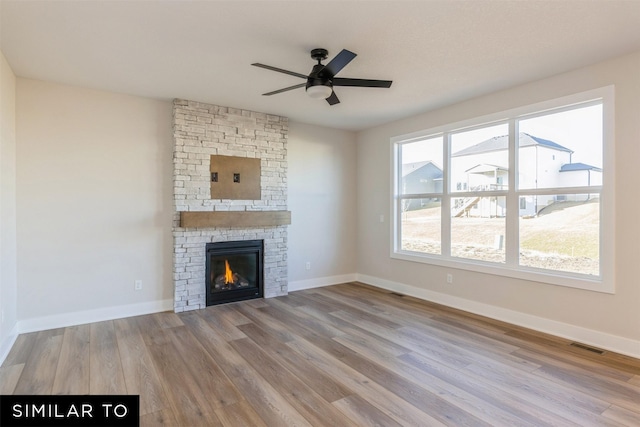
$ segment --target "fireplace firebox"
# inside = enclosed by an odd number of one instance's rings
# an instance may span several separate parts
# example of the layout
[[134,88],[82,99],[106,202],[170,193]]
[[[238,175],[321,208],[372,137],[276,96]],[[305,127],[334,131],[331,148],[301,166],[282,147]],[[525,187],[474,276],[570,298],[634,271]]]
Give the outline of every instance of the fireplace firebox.
[[206,302],[207,306],[256,298],[261,298],[263,294],[263,240],[249,240],[247,241],[217,242],[206,244],[206,268],[205,272]]

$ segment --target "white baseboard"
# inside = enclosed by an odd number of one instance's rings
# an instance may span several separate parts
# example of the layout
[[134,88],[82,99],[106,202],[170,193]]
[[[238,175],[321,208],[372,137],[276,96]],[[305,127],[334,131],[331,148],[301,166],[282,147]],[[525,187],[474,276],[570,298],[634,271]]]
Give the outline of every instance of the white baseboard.
[[167,299],[141,303],[124,305],[55,315],[41,317],[22,320],[18,322],[18,330],[19,334],[58,328],[79,325],[89,323],[116,319],[159,312],[166,311],[173,311],[174,307],[174,299]]
[[[361,274],[349,274],[288,282],[289,291],[293,291],[333,285],[348,282],[357,281],[381,288],[433,302],[553,335],[633,357],[640,358],[640,341],[630,339],[515,311],[404,284]],[[48,316],[18,321],[8,336],[0,344],[0,365],[3,363],[19,334],[57,328],[173,310],[174,300],[163,300]]]
[[288,288],[289,292],[294,291],[314,288],[327,286],[349,282],[355,281],[357,279],[357,275],[355,274],[350,274],[333,276],[323,277],[305,280],[295,281],[290,281],[288,284]]
[[18,323],[16,322],[6,338],[0,342],[0,367],[4,362],[15,342],[19,334],[18,329]]
[[640,359],[640,341],[617,336],[561,322],[515,311],[465,299],[450,295],[366,275],[357,274],[357,280],[366,284],[455,308],[527,328],[608,350]]

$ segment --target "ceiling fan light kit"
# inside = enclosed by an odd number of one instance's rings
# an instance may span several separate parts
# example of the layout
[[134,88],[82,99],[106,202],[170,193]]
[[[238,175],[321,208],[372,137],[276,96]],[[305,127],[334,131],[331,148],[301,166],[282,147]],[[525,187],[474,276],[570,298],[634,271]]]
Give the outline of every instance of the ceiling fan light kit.
[[334,76],[356,57],[356,54],[344,49],[327,64],[323,65],[321,61],[327,59],[328,51],[325,49],[318,48],[311,50],[311,58],[317,61],[311,72],[308,76],[294,72],[258,63],[254,63],[250,65],[294,76],[308,80],[307,82],[263,94],[265,96],[269,96],[299,88],[304,87],[309,97],[318,99],[323,98],[332,106],[340,102],[333,89],[334,86],[368,87],[389,88],[393,81],[385,80],[355,79],[351,78],[338,78]]
[[321,85],[309,86],[306,89],[307,94],[312,98],[317,99],[321,99],[319,98],[326,99],[331,95],[332,91],[332,87],[327,85]]

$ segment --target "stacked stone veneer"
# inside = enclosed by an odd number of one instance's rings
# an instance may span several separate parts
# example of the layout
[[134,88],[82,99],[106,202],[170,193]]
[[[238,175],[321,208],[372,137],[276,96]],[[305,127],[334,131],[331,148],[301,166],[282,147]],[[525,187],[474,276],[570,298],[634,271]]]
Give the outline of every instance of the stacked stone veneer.
[[[238,228],[180,228],[179,216],[181,211],[254,211],[287,210],[287,153],[288,119],[284,117],[178,99],[173,101],[174,171],[173,179],[175,212],[173,221],[174,255],[175,311],[179,312],[206,307],[205,276],[205,245],[209,242],[264,239],[264,297],[270,297],[287,294],[287,226]],[[257,158],[261,158],[261,200],[230,200],[210,199],[210,155],[222,155]]]

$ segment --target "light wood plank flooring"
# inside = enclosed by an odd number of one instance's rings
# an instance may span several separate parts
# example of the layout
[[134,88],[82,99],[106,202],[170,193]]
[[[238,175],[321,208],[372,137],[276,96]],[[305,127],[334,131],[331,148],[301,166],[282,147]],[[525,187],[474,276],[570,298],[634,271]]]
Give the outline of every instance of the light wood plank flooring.
[[290,293],[287,297],[240,302],[182,314],[167,312],[20,335],[0,371],[0,393],[12,394],[140,394],[141,426],[445,426],[640,426],[640,360],[608,352],[602,355],[570,345],[568,341],[486,318],[355,283]]

